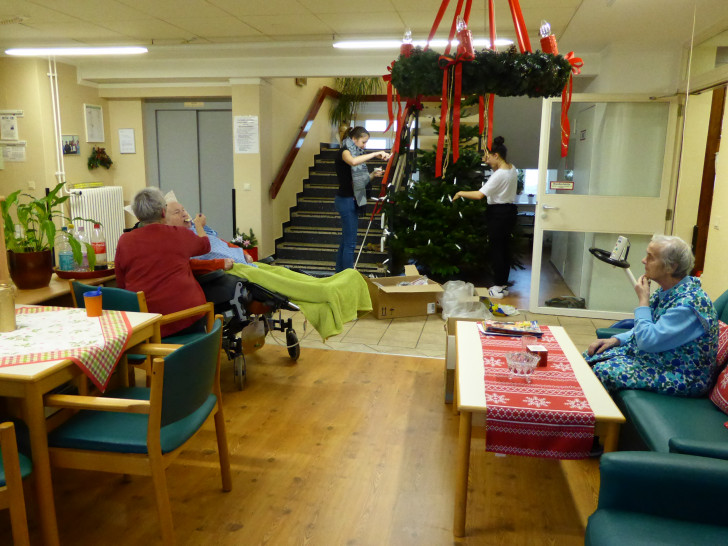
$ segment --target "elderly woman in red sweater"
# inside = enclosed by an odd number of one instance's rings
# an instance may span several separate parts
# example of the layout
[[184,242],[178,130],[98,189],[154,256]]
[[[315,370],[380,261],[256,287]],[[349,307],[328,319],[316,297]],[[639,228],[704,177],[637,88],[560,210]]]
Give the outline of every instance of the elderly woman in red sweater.
[[[132,207],[134,213],[139,220],[139,228],[122,235],[116,248],[115,263],[117,286],[132,291],[144,291],[149,311],[163,314],[167,314],[206,303],[202,289],[194,277],[190,265],[190,258],[210,252],[210,242],[203,228],[203,220],[198,216],[194,221],[197,235],[187,228],[165,225],[166,203],[163,194],[156,188],[144,188],[134,196]],[[161,335],[165,336],[203,330],[204,321],[197,316],[162,326]]]

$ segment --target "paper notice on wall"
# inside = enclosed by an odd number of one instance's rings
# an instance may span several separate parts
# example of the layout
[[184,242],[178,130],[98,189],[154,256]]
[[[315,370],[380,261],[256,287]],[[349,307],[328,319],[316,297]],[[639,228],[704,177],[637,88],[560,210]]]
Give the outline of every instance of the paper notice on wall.
[[2,156],[5,162],[26,162],[26,141],[18,141],[16,142],[3,142],[2,145],[3,149],[2,152]]
[[255,154],[259,153],[258,116],[234,116],[234,148],[236,154]]
[[2,114],[0,117],[0,140],[8,140],[17,141],[19,137],[18,132],[17,116],[14,114]]

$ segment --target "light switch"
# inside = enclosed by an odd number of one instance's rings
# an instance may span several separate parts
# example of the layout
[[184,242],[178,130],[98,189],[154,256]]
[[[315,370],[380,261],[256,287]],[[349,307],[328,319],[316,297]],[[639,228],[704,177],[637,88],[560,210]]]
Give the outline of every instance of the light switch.
[[722,218],[721,216],[715,216],[712,220],[714,229],[717,230],[721,229],[720,228],[720,225]]
[[243,190],[246,191],[251,191],[252,188],[250,183],[245,183],[243,186]]

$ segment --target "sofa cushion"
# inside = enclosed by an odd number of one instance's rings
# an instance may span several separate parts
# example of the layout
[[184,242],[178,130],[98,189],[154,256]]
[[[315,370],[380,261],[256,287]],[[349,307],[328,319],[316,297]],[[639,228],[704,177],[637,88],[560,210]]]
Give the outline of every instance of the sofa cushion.
[[728,325],[721,321],[719,321],[719,335],[717,357],[717,361],[718,367],[722,367],[726,364],[726,360],[728,360]]
[[720,409],[725,413],[728,414],[728,367],[726,367],[719,375],[717,380],[710,394],[710,400]]
[[699,398],[685,398],[645,391],[633,390],[623,390],[616,394],[619,405],[651,451],[676,452],[724,459],[728,459],[728,429],[724,424],[727,418],[707,397]]

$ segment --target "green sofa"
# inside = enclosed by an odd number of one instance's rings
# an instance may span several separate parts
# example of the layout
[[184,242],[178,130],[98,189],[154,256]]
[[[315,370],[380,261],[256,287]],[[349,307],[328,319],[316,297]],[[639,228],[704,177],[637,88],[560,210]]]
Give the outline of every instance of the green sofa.
[[728,461],[686,455],[645,452],[616,452],[603,455],[600,462],[601,483],[597,510],[589,518],[585,536],[585,546],[620,546],[663,545],[696,546],[728,544],[728,519],[725,512],[724,497],[728,489]]
[[[728,429],[725,425],[728,421],[728,416],[715,406],[708,396],[697,398],[684,398],[637,390],[622,390],[612,396],[627,420],[620,437],[620,449],[648,450],[666,453],[671,452],[725,459],[728,460]],[[728,324],[728,290],[714,302],[720,320]],[[614,334],[607,329],[599,329],[596,334]]]

